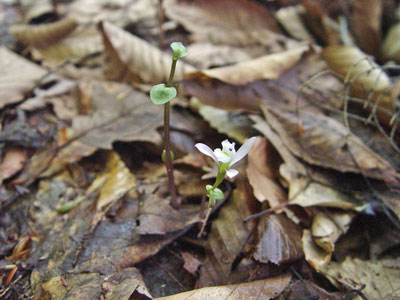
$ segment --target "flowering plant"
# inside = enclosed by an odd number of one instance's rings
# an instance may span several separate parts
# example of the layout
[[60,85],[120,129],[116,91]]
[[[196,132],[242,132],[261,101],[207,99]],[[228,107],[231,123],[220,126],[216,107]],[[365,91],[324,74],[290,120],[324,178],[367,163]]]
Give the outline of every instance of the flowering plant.
[[209,185],[206,186],[207,194],[209,201],[209,207],[215,206],[215,201],[223,198],[223,193],[218,187],[222,182],[226,175],[230,178],[235,177],[239,172],[231,167],[247,155],[253,145],[255,141],[256,137],[253,137],[245,141],[245,142],[236,153],[235,147],[235,143],[232,143],[226,140],[222,142],[222,149],[217,147],[214,151],[209,147],[203,143],[199,143],[194,146],[199,150],[199,151],[208,156],[212,158],[216,163],[218,167],[218,174],[215,182],[213,186]]

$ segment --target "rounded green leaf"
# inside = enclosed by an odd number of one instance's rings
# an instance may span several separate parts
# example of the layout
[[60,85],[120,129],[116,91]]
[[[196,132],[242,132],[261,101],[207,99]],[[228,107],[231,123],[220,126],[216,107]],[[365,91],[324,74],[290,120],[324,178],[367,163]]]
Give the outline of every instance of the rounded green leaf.
[[217,188],[214,188],[213,193],[213,195],[215,199],[220,200],[224,198],[224,195],[221,189]]
[[159,84],[154,86],[153,86],[150,91],[150,97],[154,104],[160,105],[168,102],[175,98],[177,94],[176,89],[173,87],[166,87],[165,84]]
[[187,55],[188,54],[186,49],[184,45],[180,42],[174,42],[169,46],[172,48],[173,52],[173,58],[176,60],[181,58]]

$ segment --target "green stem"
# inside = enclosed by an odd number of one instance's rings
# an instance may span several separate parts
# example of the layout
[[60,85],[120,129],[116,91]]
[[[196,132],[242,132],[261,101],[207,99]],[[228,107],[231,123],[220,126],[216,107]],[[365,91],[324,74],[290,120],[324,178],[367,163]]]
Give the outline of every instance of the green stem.
[[213,189],[217,188],[222,182],[223,181],[225,177],[226,171],[219,171],[215,182],[213,186]]
[[[170,196],[170,204],[175,208],[179,208],[180,204],[177,199],[176,194],[172,162],[171,157],[170,134],[170,102],[164,103],[164,146],[166,155],[166,159],[165,161],[168,179],[169,190]],[[166,86],[171,88],[173,81],[177,60],[176,59],[172,59],[171,69],[168,81]]]

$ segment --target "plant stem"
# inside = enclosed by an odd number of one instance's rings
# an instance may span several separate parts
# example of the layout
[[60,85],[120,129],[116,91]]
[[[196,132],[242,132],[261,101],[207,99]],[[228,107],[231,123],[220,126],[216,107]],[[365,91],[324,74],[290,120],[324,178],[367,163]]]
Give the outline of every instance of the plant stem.
[[[173,167],[171,159],[170,133],[169,122],[170,124],[170,102],[164,103],[164,147],[166,155],[166,159],[165,161],[168,179],[169,190],[170,196],[170,202],[171,206],[175,208],[179,208],[180,204],[177,199],[174,180]],[[171,69],[168,81],[166,86],[171,88],[173,81],[177,60],[176,59],[172,59]]]

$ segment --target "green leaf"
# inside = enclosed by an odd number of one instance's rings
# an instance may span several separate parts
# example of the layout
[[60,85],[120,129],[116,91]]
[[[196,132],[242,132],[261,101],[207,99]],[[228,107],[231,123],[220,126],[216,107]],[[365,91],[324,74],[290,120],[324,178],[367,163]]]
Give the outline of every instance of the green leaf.
[[169,46],[172,48],[173,52],[173,58],[176,60],[181,58],[187,55],[188,54],[186,49],[181,42],[174,42]]
[[159,105],[164,104],[172,100],[172,99],[176,97],[177,93],[176,89],[173,87],[166,87],[165,84],[160,84],[153,86],[150,91],[150,97],[154,104],[155,104]]
[[214,188],[213,193],[213,195],[215,199],[220,200],[224,198],[224,195],[221,189],[217,188]]

